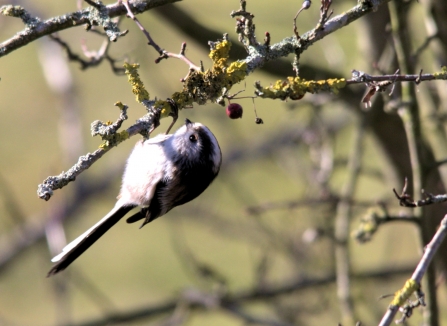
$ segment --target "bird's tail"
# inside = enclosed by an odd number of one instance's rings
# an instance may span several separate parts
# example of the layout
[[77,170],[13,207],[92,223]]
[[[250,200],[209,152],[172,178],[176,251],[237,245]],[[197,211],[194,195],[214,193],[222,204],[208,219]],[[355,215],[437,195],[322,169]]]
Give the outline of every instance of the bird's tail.
[[138,205],[122,205],[118,202],[112,210],[108,214],[92,227],[85,232],[80,236],[64,247],[61,253],[50,260],[56,263],[47,274],[47,277],[54,275],[63,270],[67,267],[77,258],[123,217],[132,209]]

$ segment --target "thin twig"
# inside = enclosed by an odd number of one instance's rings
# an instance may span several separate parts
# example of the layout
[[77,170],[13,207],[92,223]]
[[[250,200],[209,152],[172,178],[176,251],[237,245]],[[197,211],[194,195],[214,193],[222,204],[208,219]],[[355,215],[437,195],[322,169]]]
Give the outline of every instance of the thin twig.
[[123,3],[127,10],[127,15],[136,23],[139,28],[144,34],[148,40],[148,45],[152,46],[160,55],[154,62],[159,63],[162,59],[166,59],[170,57],[176,58],[182,60],[188,64],[190,68],[198,71],[202,71],[200,67],[196,65],[183,54],[185,54],[186,44],[185,42],[182,43],[181,50],[179,54],[175,54],[164,50],[156,43],[149,33],[139,21],[133,13],[130,7],[128,0],[122,0],[122,4]]
[[108,53],[110,46],[111,42],[105,39],[102,45],[98,51],[88,51],[85,42],[81,43],[84,54],[89,60],[85,60],[80,56],[72,51],[69,45],[64,41],[56,34],[52,34],[48,36],[54,41],[64,48],[67,54],[69,60],[77,62],[81,65],[81,70],[85,70],[92,67],[95,67],[101,64],[105,58],[110,64],[112,69],[116,74],[120,75],[124,74],[124,69],[121,67],[117,67],[116,64],[117,60],[110,57]]
[[302,6],[298,11],[295,16],[293,20],[293,31],[297,39],[299,39],[299,36],[296,24],[296,20],[298,16],[301,12],[301,11],[306,10],[311,7],[311,1],[309,0],[305,0],[302,5]]
[[332,0],[321,0],[320,13],[320,19],[318,23],[316,28],[317,30],[322,29],[323,29],[324,25],[332,15],[333,13],[332,9],[329,13],[329,9],[332,3]]
[[395,74],[389,75],[379,75],[373,76],[357,70],[353,70],[352,79],[345,80],[347,85],[363,83],[368,82],[380,82],[384,81],[401,82],[431,81],[432,80],[441,79],[440,76],[434,73],[432,74],[415,74],[399,75]]
[[437,203],[441,203],[447,201],[447,194],[443,194],[435,195],[429,193],[425,194],[425,192],[421,193],[426,195],[426,198],[421,199],[416,201],[406,192],[407,186],[407,178],[405,178],[404,186],[400,196],[394,188],[393,191],[395,195],[399,201],[400,206],[409,207],[418,207],[425,206]]

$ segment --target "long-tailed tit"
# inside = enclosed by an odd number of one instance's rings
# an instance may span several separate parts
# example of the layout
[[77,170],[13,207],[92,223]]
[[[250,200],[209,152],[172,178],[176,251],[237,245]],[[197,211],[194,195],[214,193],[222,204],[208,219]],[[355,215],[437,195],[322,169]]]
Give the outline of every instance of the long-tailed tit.
[[207,188],[218,174],[221,164],[221,150],[215,137],[207,127],[199,123],[194,123],[186,119],[186,123],[173,134],[167,135],[159,135],[148,140],[142,140],[137,143],[128,159],[122,180],[122,184],[118,199],[114,207],[108,214],[92,227],[65,247],[61,253],[53,258],[52,262],[56,263],[49,272],[48,277],[63,270],[68,266],[132,209],[138,206],[142,206],[141,210],[127,219],[128,224],[144,219],[142,226],[165,214],[173,208],[193,200]]

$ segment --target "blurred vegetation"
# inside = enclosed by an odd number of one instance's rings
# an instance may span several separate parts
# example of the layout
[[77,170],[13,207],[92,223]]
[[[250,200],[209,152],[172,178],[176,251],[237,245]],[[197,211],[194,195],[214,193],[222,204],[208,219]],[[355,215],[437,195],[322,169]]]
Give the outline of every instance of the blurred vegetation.
[[[114,205],[125,160],[138,136],[111,151],[46,203],[36,196],[37,186],[48,176],[68,170],[82,154],[96,150],[101,141],[90,137],[90,123],[95,120],[116,121],[120,111],[113,105],[117,100],[129,105],[127,126],[143,115],[145,110],[136,102],[125,77],[115,75],[106,62],[94,68],[81,71],[77,62],[68,62],[61,48],[48,38],[42,38],[0,59],[0,153],[0,325],[75,325],[103,320],[107,316],[135,316],[122,325],[283,325],[351,325],[358,320],[367,325],[378,324],[391,299],[378,299],[400,289],[418,262],[423,248],[417,224],[399,221],[383,224],[369,242],[359,243],[349,236],[345,247],[351,279],[347,300],[341,296],[337,275],[337,222],[346,207],[347,235],[359,226],[361,217],[380,205],[392,216],[415,216],[432,226],[423,229],[432,234],[446,210],[442,204],[421,212],[400,207],[391,189],[401,191],[405,177],[414,182],[406,135],[399,113],[385,104],[400,99],[402,87],[374,96],[372,108],[365,110],[362,101],[365,85],[352,85],[337,94],[308,94],[300,101],[255,100],[256,110],[265,123],[257,126],[251,98],[235,100],[245,108],[242,120],[228,120],[224,108],[214,103],[180,111],[180,121],[186,118],[208,125],[220,142],[224,160],[220,176],[199,198],[173,211],[142,229],[120,222],[60,276],[45,278],[55,252],[50,252],[45,235],[60,234],[49,221],[63,220],[68,242],[95,223]],[[398,66],[393,45],[388,4],[327,37],[305,51],[300,60],[300,75],[307,79],[350,78],[352,68],[372,74],[394,73]],[[141,14],[137,17],[163,49],[177,53],[182,42],[187,42],[187,58],[210,67],[208,41],[215,41],[226,32],[233,43],[232,59],[246,56],[237,39],[230,12],[239,8],[239,1],[186,0]],[[130,32],[110,47],[110,56],[140,63],[139,73],[152,97],[165,98],[181,88],[188,66],[173,58],[154,64],[157,55],[131,19],[123,19],[119,27]],[[445,159],[445,80],[414,85],[422,134],[436,161]],[[259,42],[268,30],[273,44],[293,34],[292,20],[301,3],[294,0],[273,1],[248,1],[247,10],[253,13]],[[408,3],[409,39],[414,51],[431,35],[433,24],[443,30],[436,15],[447,11],[442,0]],[[246,90],[239,96],[252,96],[254,82],[259,80],[264,86],[293,75],[291,57],[268,63],[230,91]],[[438,71],[445,61],[447,38],[437,37],[413,62],[414,73]],[[12,1],[44,19],[76,10],[76,1],[41,1]],[[77,53],[82,53],[82,42],[92,51],[101,45],[102,37],[77,26],[57,34]],[[300,34],[315,27],[319,17],[319,4],[316,0],[308,10],[301,13],[297,21]],[[446,192],[443,165],[421,182],[426,192]],[[436,260],[440,271],[436,276],[438,307],[447,306],[445,286],[446,257]],[[19,19],[0,16],[0,40],[4,41],[24,28]],[[407,324],[416,325],[429,320],[424,309],[417,309]],[[337,1],[332,6],[335,16],[354,6],[353,1]],[[447,324],[447,311],[439,308],[439,325]],[[55,91],[70,79],[69,95]],[[349,300],[354,312],[351,316],[342,307]],[[142,316],[159,307],[163,312],[138,318],[138,311]],[[49,85],[44,69],[56,81],[56,85]],[[164,118],[159,130],[163,132],[171,121]],[[353,175],[353,162],[356,158],[358,175]],[[352,179],[353,189],[347,191],[347,182]],[[36,231],[36,238],[23,238]],[[0,5],[13,3],[0,0]]]

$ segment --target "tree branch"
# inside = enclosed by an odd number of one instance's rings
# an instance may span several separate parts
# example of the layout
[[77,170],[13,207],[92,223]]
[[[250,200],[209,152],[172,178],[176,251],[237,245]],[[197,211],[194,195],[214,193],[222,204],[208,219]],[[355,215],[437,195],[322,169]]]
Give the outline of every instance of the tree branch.
[[[0,57],[4,56],[44,36],[70,28],[82,25],[94,26],[95,25],[102,25],[106,31],[111,41],[116,41],[122,34],[118,29],[110,20],[111,18],[124,15],[127,13],[125,6],[119,1],[115,3],[107,6],[103,6],[102,12],[92,6],[78,11],[51,18],[45,21],[37,17],[32,17],[24,8],[19,6],[5,5],[0,8],[0,14],[6,16],[17,17],[22,19],[26,26],[24,30],[20,31],[16,35],[0,44]],[[176,2],[181,0],[137,0],[131,3],[133,14],[139,14],[156,7]]]
[[427,271],[433,258],[445,237],[447,232],[447,215],[445,215],[438,230],[429,244],[425,247],[423,255],[412,276],[401,290],[396,293],[387,311],[380,322],[379,326],[387,326],[391,324],[399,308],[404,305],[413,293],[417,291],[418,300],[423,300],[423,295],[420,291],[420,283],[424,275]]
[[325,22],[323,26],[315,28],[300,36],[299,40],[294,36],[285,38],[280,42],[270,46],[259,44],[255,46],[252,45],[248,47],[249,57],[244,60],[247,64],[247,74],[262,66],[269,61],[275,60],[281,57],[285,57],[290,54],[294,54],[298,55],[304,52],[307,48],[328,35],[344,27],[365,15],[371,12],[378,6],[388,2],[391,0],[383,0],[367,1],[360,1],[358,5],[347,11]]

